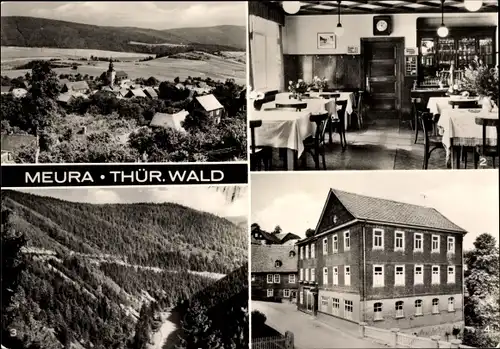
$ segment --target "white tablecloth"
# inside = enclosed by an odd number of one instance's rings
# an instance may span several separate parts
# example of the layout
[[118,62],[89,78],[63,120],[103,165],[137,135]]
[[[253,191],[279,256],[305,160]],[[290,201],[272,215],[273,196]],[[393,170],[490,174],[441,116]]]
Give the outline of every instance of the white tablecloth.
[[[499,119],[498,110],[489,113],[480,109],[454,109],[448,108],[446,109],[442,109],[440,118],[438,122],[443,138],[443,142],[448,153],[452,144],[455,146],[474,146],[482,144],[482,126],[475,124],[475,117],[492,118]],[[493,127],[487,127],[486,132],[487,144],[492,145],[496,145],[496,129]]]
[[434,114],[442,114],[442,111],[446,109],[453,109],[451,105],[449,103],[450,100],[454,99],[459,100],[474,101],[478,101],[480,99],[478,98],[465,98],[457,96],[458,97],[430,97],[428,101],[427,107],[433,115]]
[[316,128],[314,123],[311,123],[309,119],[311,114],[310,110],[296,111],[282,109],[276,110],[263,110],[259,111],[253,110],[249,110],[249,118],[253,120],[262,120],[262,126],[255,129],[255,141],[256,146],[267,146],[277,148],[289,148],[297,151],[299,156],[303,153],[304,149],[303,142],[306,138],[314,134]]

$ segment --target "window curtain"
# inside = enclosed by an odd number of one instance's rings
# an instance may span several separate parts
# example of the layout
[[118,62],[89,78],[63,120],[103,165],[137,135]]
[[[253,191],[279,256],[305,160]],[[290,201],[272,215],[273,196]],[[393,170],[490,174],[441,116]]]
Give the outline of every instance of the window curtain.
[[249,42],[250,74],[251,87],[257,90],[283,90],[284,82],[282,38],[282,26],[276,22],[254,15],[250,15],[248,24],[249,30]]

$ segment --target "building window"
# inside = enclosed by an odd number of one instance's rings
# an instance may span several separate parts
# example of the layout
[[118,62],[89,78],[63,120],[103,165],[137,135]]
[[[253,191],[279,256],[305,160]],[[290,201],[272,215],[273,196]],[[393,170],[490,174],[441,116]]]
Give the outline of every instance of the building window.
[[438,235],[432,235],[432,240],[431,253],[439,253],[440,251],[440,236]]
[[332,298],[332,311],[333,315],[339,316],[340,310],[340,299],[338,298]]
[[344,233],[344,251],[349,251],[350,249],[350,233],[351,232],[347,231],[345,232]]
[[455,266],[448,266],[447,279],[447,283],[455,283]]
[[344,317],[347,319],[352,319],[353,309],[353,301],[348,300],[344,300]]
[[440,284],[440,267],[436,265],[432,266],[432,278],[431,283],[434,284]]
[[324,267],[323,270],[323,285],[328,285],[328,267]]
[[404,251],[404,232],[402,231],[395,231],[395,240],[394,251]]
[[309,269],[306,268],[305,271],[305,281],[309,281]]
[[455,311],[454,306],[454,297],[449,297],[448,300],[448,312],[453,312]]
[[328,251],[328,238],[324,238],[323,241],[323,255],[327,255]]
[[294,284],[292,283],[296,283],[296,278],[295,274],[289,274],[289,283]]
[[455,253],[455,238],[453,237],[448,237],[447,240],[447,253]]
[[303,292],[300,292],[299,295],[299,300],[300,304],[303,304],[304,302],[304,297]]
[[435,298],[432,301],[432,314],[439,314],[439,299]]
[[313,243],[310,247],[311,254],[311,258],[315,258],[315,246]]
[[381,229],[374,229],[373,232],[373,249],[384,249],[384,231]]
[[333,253],[338,253],[338,235],[336,234],[333,235],[332,245]]
[[300,271],[299,280],[302,281],[303,281],[303,270],[301,267]]
[[350,286],[351,282],[351,275],[350,266],[345,266],[344,269],[344,282],[345,286]]
[[290,259],[291,258],[295,257],[296,254],[295,251],[290,251],[289,254]]
[[280,283],[280,276],[279,274],[275,274],[274,277],[274,283]]
[[323,296],[321,298],[321,309],[323,312],[327,312],[328,306],[328,298]]
[[273,289],[267,289],[267,297],[273,297],[274,291]]
[[395,268],[395,286],[404,286],[405,284],[405,266],[403,265],[396,265]]
[[305,259],[308,259],[309,257],[309,245],[306,245],[305,248]]
[[423,284],[423,265],[415,265],[414,274],[414,283],[415,285],[419,284]]
[[334,267],[333,268],[333,285],[338,285],[338,267],[336,266]]
[[300,259],[304,259],[304,252],[303,254],[304,250],[304,247],[302,246],[303,247],[299,247],[299,251]]
[[423,315],[422,308],[422,300],[418,299],[416,300],[415,301],[415,313],[416,317],[418,315]]
[[256,278],[255,275],[251,275],[251,281],[254,282],[255,282]]
[[374,319],[375,321],[379,320],[383,320],[382,309],[382,303],[380,302],[376,302],[378,303],[374,303]]
[[423,234],[421,233],[415,233],[414,236],[414,252],[423,252]]
[[275,263],[275,267],[278,268],[282,266],[282,262],[280,260],[276,260]]
[[310,277],[310,281],[315,282],[315,268],[312,268],[310,272],[311,273]]
[[283,290],[284,296],[285,298],[289,298],[290,296],[290,291],[289,289],[285,289]]
[[384,269],[383,265],[374,265],[373,268],[373,287],[383,287],[384,285]]
[[403,318],[404,316],[404,311],[403,307],[404,303],[403,301],[397,301],[395,305],[396,314],[396,318]]
[[267,283],[273,283],[273,275],[271,274],[267,274]]

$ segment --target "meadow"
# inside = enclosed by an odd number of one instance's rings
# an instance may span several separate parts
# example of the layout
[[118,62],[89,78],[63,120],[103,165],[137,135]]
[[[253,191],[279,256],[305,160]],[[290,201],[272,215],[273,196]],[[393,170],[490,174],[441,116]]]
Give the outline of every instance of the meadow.
[[[13,78],[24,75],[31,70],[21,69],[12,69],[31,60],[58,58],[62,60],[84,58],[88,59],[91,55],[99,57],[112,57],[121,61],[114,64],[116,70],[124,70],[131,79],[154,77],[161,81],[172,80],[176,77],[184,80],[189,76],[207,78],[223,81],[230,78],[235,80],[236,84],[245,85],[246,72],[245,64],[240,57],[245,57],[244,51],[239,54],[232,52],[221,56],[206,54],[207,60],[197,60],[165,57],[148,61],[137,61],[151,55],[145,54],[95,50],[79,49],[37,48],[9,47],[1,46],[1,75]],[[70,68],[55,68],[54,71],[58,74],[74,74],[79,73],[83,75],[87,74],[99,77],[108,67],[108,62],[96,61],[89,62],[81,61],[77,71]]]

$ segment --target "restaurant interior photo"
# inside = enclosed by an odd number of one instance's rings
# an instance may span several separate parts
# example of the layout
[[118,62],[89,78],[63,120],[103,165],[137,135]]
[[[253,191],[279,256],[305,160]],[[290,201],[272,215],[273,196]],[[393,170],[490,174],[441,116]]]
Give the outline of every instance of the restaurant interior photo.
[[251,171],[328,170],[380,170],[467,169],[498,168],[499,157],[498,76],[498,0],[357,0],[343,1],[249,1],[248,47],[250,64],[249,69],[248,106]]

